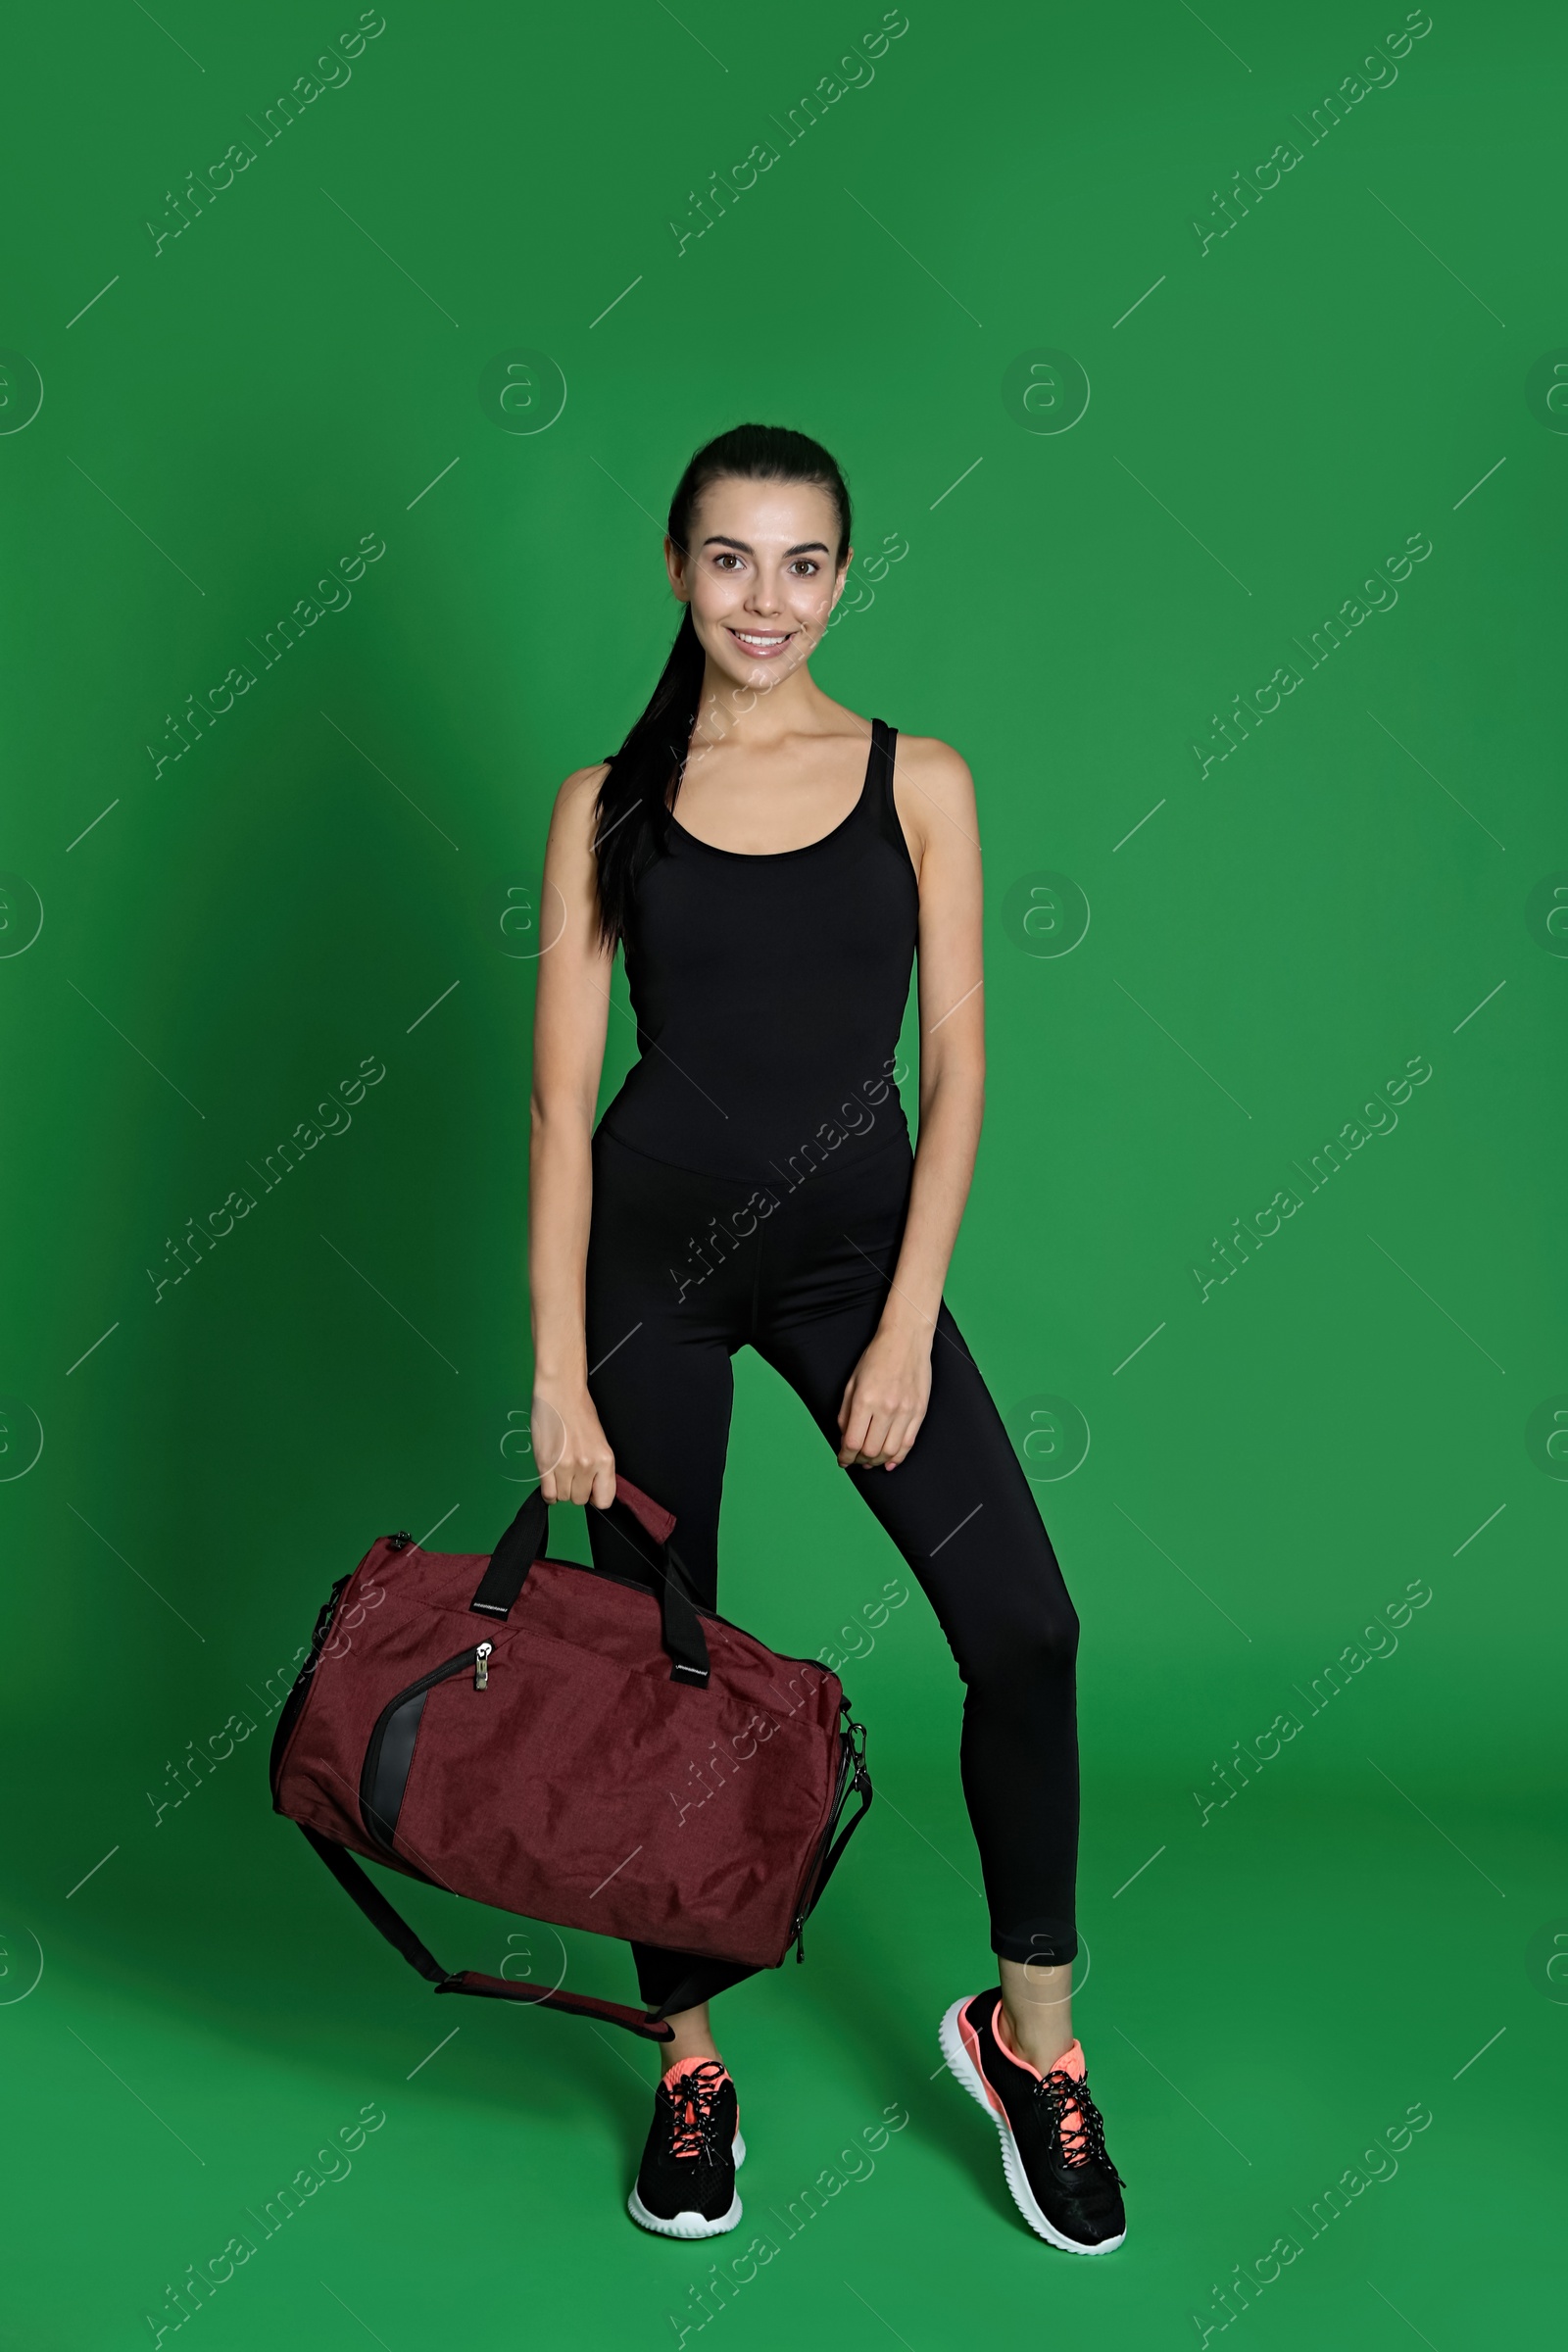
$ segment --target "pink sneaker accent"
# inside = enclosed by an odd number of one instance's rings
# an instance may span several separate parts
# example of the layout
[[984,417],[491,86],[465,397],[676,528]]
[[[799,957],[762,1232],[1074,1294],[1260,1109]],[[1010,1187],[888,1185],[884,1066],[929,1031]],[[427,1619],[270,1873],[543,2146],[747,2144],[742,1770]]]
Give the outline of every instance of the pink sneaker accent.
[[685,2073],[705,2065],[713,2065],[718,2067],[720,2074],[728,2074],[721,2061],[696,2057],[689,2057],[674,2062],[663,2072],[662,2082],[672,2089],[676,2081]]
[[[732,2081],[722,2061],[697,2057],[691,2057],[673,2062],[661,2079],[676,2105],[676,2122],[672,2152],[678,2157],[693,2157],[701,2152],[703,2115],[722,2082]],[[678,2085],[691,2075],[700,2078],[691,2083],[689,2096],[682,2102]],[[739,2108],[736,2104],[736,2140],[739,2145]]]
[[[1068,2103],[1062,2112],[1061,2131],[1063,2156],[1069,2164],[1086,2163],[1089,2151],[1081,2145],[1082,2118],[1076,2104]],[[999,1998],[993,2015],[992,2030],[998,2044],[1012,2063],[1042,2082],[1046,2079],[1044,2072],[1012,2048],[1004,2031],[1002,2002]],[[1086,2060],[1080,2043],[1076,2038],[1048,2071],[1053,2074],[1062,2073],[1074,2082],[1084,2080],[1087,2072]]]
[[967,2006],[958,2012],[959,2034],[968,2056],[980,2081],[985,2088],[987,2098],[996,2115],[1007,2127],[1007,2121],[1004,2106],[986,2075],[980,2038],[969,2019]]

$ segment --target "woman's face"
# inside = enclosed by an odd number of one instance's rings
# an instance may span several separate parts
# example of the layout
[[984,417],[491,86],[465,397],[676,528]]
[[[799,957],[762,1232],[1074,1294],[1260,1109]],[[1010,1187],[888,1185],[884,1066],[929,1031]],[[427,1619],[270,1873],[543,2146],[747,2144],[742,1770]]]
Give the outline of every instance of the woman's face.
[[695,506],[686,557],[665,538],[666,561],[675,594],[690,606],[697,634],[711,663],[737,685],[760,692],[800,667],[818,644],[845,581],[845,570],[837,565],[838,518],[828,493],[811,485],[724,477],[710,485]]

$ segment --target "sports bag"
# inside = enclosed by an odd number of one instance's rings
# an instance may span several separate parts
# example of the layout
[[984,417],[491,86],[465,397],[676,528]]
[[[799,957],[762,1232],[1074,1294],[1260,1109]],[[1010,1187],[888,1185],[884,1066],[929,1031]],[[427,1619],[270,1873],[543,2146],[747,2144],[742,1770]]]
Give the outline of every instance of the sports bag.
[[[379,1539],[320,1609],[308,1657],[279,1715],[270,1758],[274,1810],[295,1821],[352,1899],[437,1991],[506,1998],[599,2018],[660,2041],[672,2030],[648,2012],[502,1977],[445,1970],[354,1859],[355,1853],[462,1896],[535,1919],[752,1967],[779,1966],[792,1943],[804,1958],[803,1926],[872,1800],[863,1740],[837,1677],[816,1662],[779,1656],[731,1622],[694,1606],[688,1578],[669,1543],[674,1518],[618,1476],[615,1502],[600,1516],[616,1537],[617,1574],[547,1557],[548,1506],[536,1488],[491,1555],[428,1553],[405,1532]],[[852,1792],[858,1809],[839,1826]]]

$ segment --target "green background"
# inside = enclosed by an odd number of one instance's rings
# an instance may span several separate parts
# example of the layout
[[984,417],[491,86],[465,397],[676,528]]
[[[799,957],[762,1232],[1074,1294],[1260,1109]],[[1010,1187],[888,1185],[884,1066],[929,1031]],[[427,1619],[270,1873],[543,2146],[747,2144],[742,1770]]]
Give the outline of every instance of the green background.
[[[1084,1620],[1081,2032],[1131,2206],[1126,2249],[1095,2265],[1050,2253],[1018,2224],[985,2120],[937,2067],[936,2019],[991,1966],[956,1762],[960,1688],[920,1595],[856,1637],[898,1561],[779,1383],[743,1357],[724,1531],[726,1608],[785,1651],[835,1646],[871,1738],[878,1809],[795,1966],[722,2004],[751,2152],[742,2194],[781,2251],[701,2332],[722,2346],[1063,2339],[1116,2348],[1191,2342],[1211,2289],[1294,2229],[1304,2252],[1236,2324],[1255,2345],[1532,2342],[1549,2308],[1565,2012],[1546,1961],[1568,1910],[1555,1814],[1564,1489],[1530,1417],[1561,1394],[1561,949],[1530,893],[1568,863],[1559,768],[1557,540],[1565,442],[1529,369],[1567,340],[1555,237],[1563,29],[1556,11],[1453,9],[1315,145],[1310,114],[1403,14],[1332,0],[1311,10],[909,6],[907,32],[792,146],[779,124],[881,11],[393,6],[351,74],[268,144],[255,122],[355,15],[293,1],[230,12],[172,1],[34,14],[8,35],[13,261],[0,338],[42,376],[42,410],[0,441],[9,521],[5,996],[11,1064],[6,1412],[5,2343],[49,2352],[152,2342],[144,2319],[371,2099],[385,2128],[188,2323],[206,2347],[663,2342],[716,2255],[641,2236],[620,2210],[646,2124],[652,2053],[566,2021],[475,2004],[453,2026],[267,1808],[264,1713],[327,1587],[388,1527],[484,1550],[516,1503],[530,1363],[521,1266],[532,960],[515,952],[556,783],[620,739],[673,629],[655,522],[692,447],[748,416],[819,435],[850,471],[862,553],[897,533],[908,551],[823,648],[819,680],[860,711],[956,743],[977,774],[988,870],[991,1111],[948,1295],[1019,1440],[1045,1396],[1084,1417],[1088,1457],[1037,1489]],[[1192,1271],[1415,1055],[1433,1075],[1229,1282],[1201,1298]],[[1093,394],[1070,431],[1024,430],[1003,377],[1041,346],[1071,354]],[[503,431],[480,380],[519,346],[550,355],[568,396],[547,431]],[[386,1075],[274,1194],[245,1174],[369,1055]],[[1007,893],[1049,869],[1087,897],[1090,929],[1069,955],[1027,953]],[[1318,2238],[1292,2222],[1418,2100],[1433,2126]],[[1293,652],[1415,532],[1433,553],[1318,669]],[[246,652],[368,532],[387,552],[270,669]],[[413,1911],[451,1963],[497,1969],[520,1923],[414,1892]],[[1433,1597],[1316,1717],[1293,1697],[1416,1579]],[[895,2101],[910,2123],[793,2238],[772,2221]],[[1250,741],[1200,776],[1211,717],[1296,659],[1303,682]],[[256,685],[155,780],[166,716],[248,660]],[[689,193],[771,137],[779,161],[682,253]],[[167,1241],[249,1183],[258,1206],[161,1298]],[[256,161],[156,254],[167,192],[246,138]],[[1205,1822],[1213,1766],[1294,1705],[1302,1732]],[[1294,138],[1301,161],[1203,252],[1213,194]],[[176,1808],[166,1769],[247,1708],[259,1729]],[[631,1998],[624,1953],[572,1937],[571,1984]],[[24,419],[31,377],[11,358],[0,425]]]

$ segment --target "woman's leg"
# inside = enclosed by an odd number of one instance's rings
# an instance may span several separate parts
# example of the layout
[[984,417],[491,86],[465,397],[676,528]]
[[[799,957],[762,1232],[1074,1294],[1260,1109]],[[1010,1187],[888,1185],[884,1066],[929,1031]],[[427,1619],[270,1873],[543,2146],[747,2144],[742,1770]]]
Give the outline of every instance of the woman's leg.
[[[966,1687],[959,1765],[988,1897],[993,1947],[1002,1959],[1006,2030],[1022,2053],[1044,2069],[1071,2045],[1070,1976],[1076,1950],[1075,1894],[1079,1797],[1075,1684],[1078,1620],[1030,1488],[993,1400],[946,1306],[933,1341],[931,1404],[910,1452],[898,1469],[848,1472],[931,1600]],[[762,1284],[767,1326],[754,1344],[798,1391],[831,1445],[839,1444],[838,1409],[851,1371],[875,1331],[896,1252],[908,1175],[893,1156],[842,1178],[824,1169],[770,1232]]]
[[[1075,1683],[1078,1620],[1029,1486],[977,1368],[945,1308],[934,1350],[931,1406],[908,1456],[897,1469],[848,1472],[903,1555],[936,1611],[966,1687],[959,1763],[989,1903],[993,1947],[1000,1956],[1008,2034],[1031,2061],[1045,2069],[1071,2044],[1070,1976],[1076,1950],[1075,1894],[1079,1796]],[[802,1396],[831,1443],[838,1444],[837,1410],[849,1374],[870,1335],[863,1318],[836,1316],[773,1338],[766,1353]]]
[[1071,1963],[1044,1967],[1033,1962],[1021,1963],[999,1956],[1004,2028],[1010,2046],[1046,2074],[1076,2039],[1072,2023]]
[[712,2034],[709,2004],[717,1994],[757,1972],[756,1968],[713,1961],[705,1957],[634,1942],[630,1944],[644,2007],[673,2027],[674,2039],[657,2044],[662,2069],[691,2056],[713,2057],[719,2055]]

